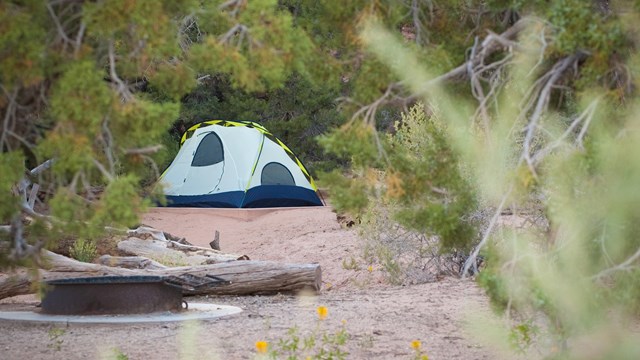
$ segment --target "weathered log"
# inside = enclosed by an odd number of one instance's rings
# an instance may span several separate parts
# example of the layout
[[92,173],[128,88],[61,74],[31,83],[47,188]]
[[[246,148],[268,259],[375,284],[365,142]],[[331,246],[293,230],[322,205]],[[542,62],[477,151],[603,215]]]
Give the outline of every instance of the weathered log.
[[[84,275],[74,275],[79,277],[83,277],[107,275],[135,275],[135,270],[107,266],[99,264],[87,263],[83,262],[43,249],[41,255],[40,271],[41,275],[52,274],[59,274],[48,277],[45,276],[44,279],[64,278],[73,276],[67,276],[64,274],[86,274]],[[137,271],[144,271],[143,268]]]
[[138,256],[131,256],[123,257],[104,255],[97,259],[96,263],[112,267],[116,267],[132,269],[164,269],[168,267],[149,258]]
[[233,254],[227,254],[211,249],[189,245],[184,245],[172,241],[144,240],[133,237],[120,241],[117,246],[119,250],[125,254],[146,257],[167,265],[174,266],[189,266],[207,264],[211,264],[239,260],[241,256]]
[[[80,262],[48,251],[43,250],[43,269],[39,271],[41,280],[112,275],[131,276],[146,275],[167,277],[189,274],[203,277],[207,275],[219,277],[231,283],[207,288],[202,288],[192,291],[186,290],[182,292],[186,295],[204,294],[223,295],[241,295],[291,293],[307,290],[313,292],[319,292],[321,288],[321,269],[319,264],[287,264],[263,261],[233,261],[208,265],[187,266],[162,269],[127,269]],[[13,273],[0,276],[0,299],[20,294],[33,293],[32,281],[37,280],[23,272]]]
[[[233,255],[221,252],[219,246],[219,232],[215,230],[215,237],[214,241],[217,245],[217,247],[207,248],[196,246],[190,243],[184,238],[178,237],[169,233],[158,230],[152,227],[142,225],[136,229],[126,231],[130,237],[136,238],[147,239],[151,238],[158,241],[167,242],[167,247],[174,248],[184,251],[196,251],[203,252],[206,254],[210,254]],[[249,259],[246,255],[237,256],[237,258]]]
[[21,270],[8,274],[0,274],[0,299],[14,296],[21,295],[29,294],[34,292],[31,285],[32,281],[31,282],[32,276],[25,270]]

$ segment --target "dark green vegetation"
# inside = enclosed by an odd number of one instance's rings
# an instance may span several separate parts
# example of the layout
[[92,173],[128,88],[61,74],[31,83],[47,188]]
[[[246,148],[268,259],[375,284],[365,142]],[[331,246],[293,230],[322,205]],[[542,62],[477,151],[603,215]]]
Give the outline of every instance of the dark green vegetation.
[[[105,226],[132,226],[146,203],[147,188],[171,157],[179,133],[193,123],[214,118],[260,121],[297,151],[310,167],[325,171],[321,184],[330,188],[334,205],[357,216],[372,237],[386,240],[366,257],[380,263],[401,282],[406,281],[407,255],[423,270],[432,259],[457,262],[467,276],[483,255],[486,266],[479,278],[500,312],[514,325],[498,338],[524,351],[552,358],[583,357],[581,343],[597,344],[598,358],[637,358],[640,350],[623,319],[637,319],[640,247],[637,239],[640,177],[637,85],[640,62],[638,54],[640,1],[575,0],[337,1],[139,1],[10,1],[0,4],[0,150],[0,216],[3,264],[20,262],[46,244],[71,236],[90,242],[103,234]],[[52,167],[35,167],[49,159],[56,159]],[[505,227],[503,213],[513,214]]]

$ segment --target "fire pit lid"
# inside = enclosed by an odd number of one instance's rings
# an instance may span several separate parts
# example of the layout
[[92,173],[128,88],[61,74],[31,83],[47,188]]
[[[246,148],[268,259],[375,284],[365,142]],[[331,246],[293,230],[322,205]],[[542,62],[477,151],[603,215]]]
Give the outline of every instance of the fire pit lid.
[[145,283],[153,283],[162,282],[166,279],[160,276],[98,276],[92,277],[69,278],[52,280],[44,281],[48,285],[71,285],[78,284],[76,285],[97,284],[122,284]]
[[182,307],[182,291],[178,288],[166,283],[164,277],[156,276],[103,276],[97,277],[69,278],[45,281],[47,288],[47,292],[41,303],[42,312],[48,314],[71,315],[107,314],[141,314],[166,311],[180,311]]

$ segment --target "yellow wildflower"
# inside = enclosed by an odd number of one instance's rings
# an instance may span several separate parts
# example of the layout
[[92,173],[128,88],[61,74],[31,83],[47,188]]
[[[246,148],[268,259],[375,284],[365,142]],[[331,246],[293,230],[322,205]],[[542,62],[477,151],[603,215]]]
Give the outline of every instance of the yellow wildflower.
[[324,306],[319,306],[317,309],[318,316],[320,320],[324,320],[327,316],[328,312],[328,309]]
[[268,343],[265,341],[257,341],[255,344],[257,352],[261,354],[265,354],[267,351],[268,347]]
[[369,265],[367,269],[370,273],[373,271],[373,266],[371,265]]
[[411,348],[413,348],[415,350],[419,350],[421,347],[421,342],[418,340],[413,340],[411,343]]

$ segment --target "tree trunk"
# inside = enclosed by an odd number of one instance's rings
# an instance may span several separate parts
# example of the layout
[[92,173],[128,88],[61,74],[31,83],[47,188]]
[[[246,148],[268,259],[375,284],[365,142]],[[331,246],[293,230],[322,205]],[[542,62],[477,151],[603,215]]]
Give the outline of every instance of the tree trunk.
[[[207,275],[219,277],[232,283],[208,288],[182,291],[186,295],[206,294],[221,295],[245,295],[287,293],[303,291],[319,292],[321,287],[321,269],[319,264],[286,264],[263,261],[233,261],[208,265],[201,265],[169,268],[163,269],[127,269],[80,262],[48,251],[43,250],[44,269],[39,271],[41,280],[112,275],[127,276],[138,276],[143,275],[169,277],[189,274],[203,277]],[[0,299],[21,294],[32,293],[36,290],[32,285],[33,277],[29,276],[24,272],[19,272],[12,274],[0,275]]]

